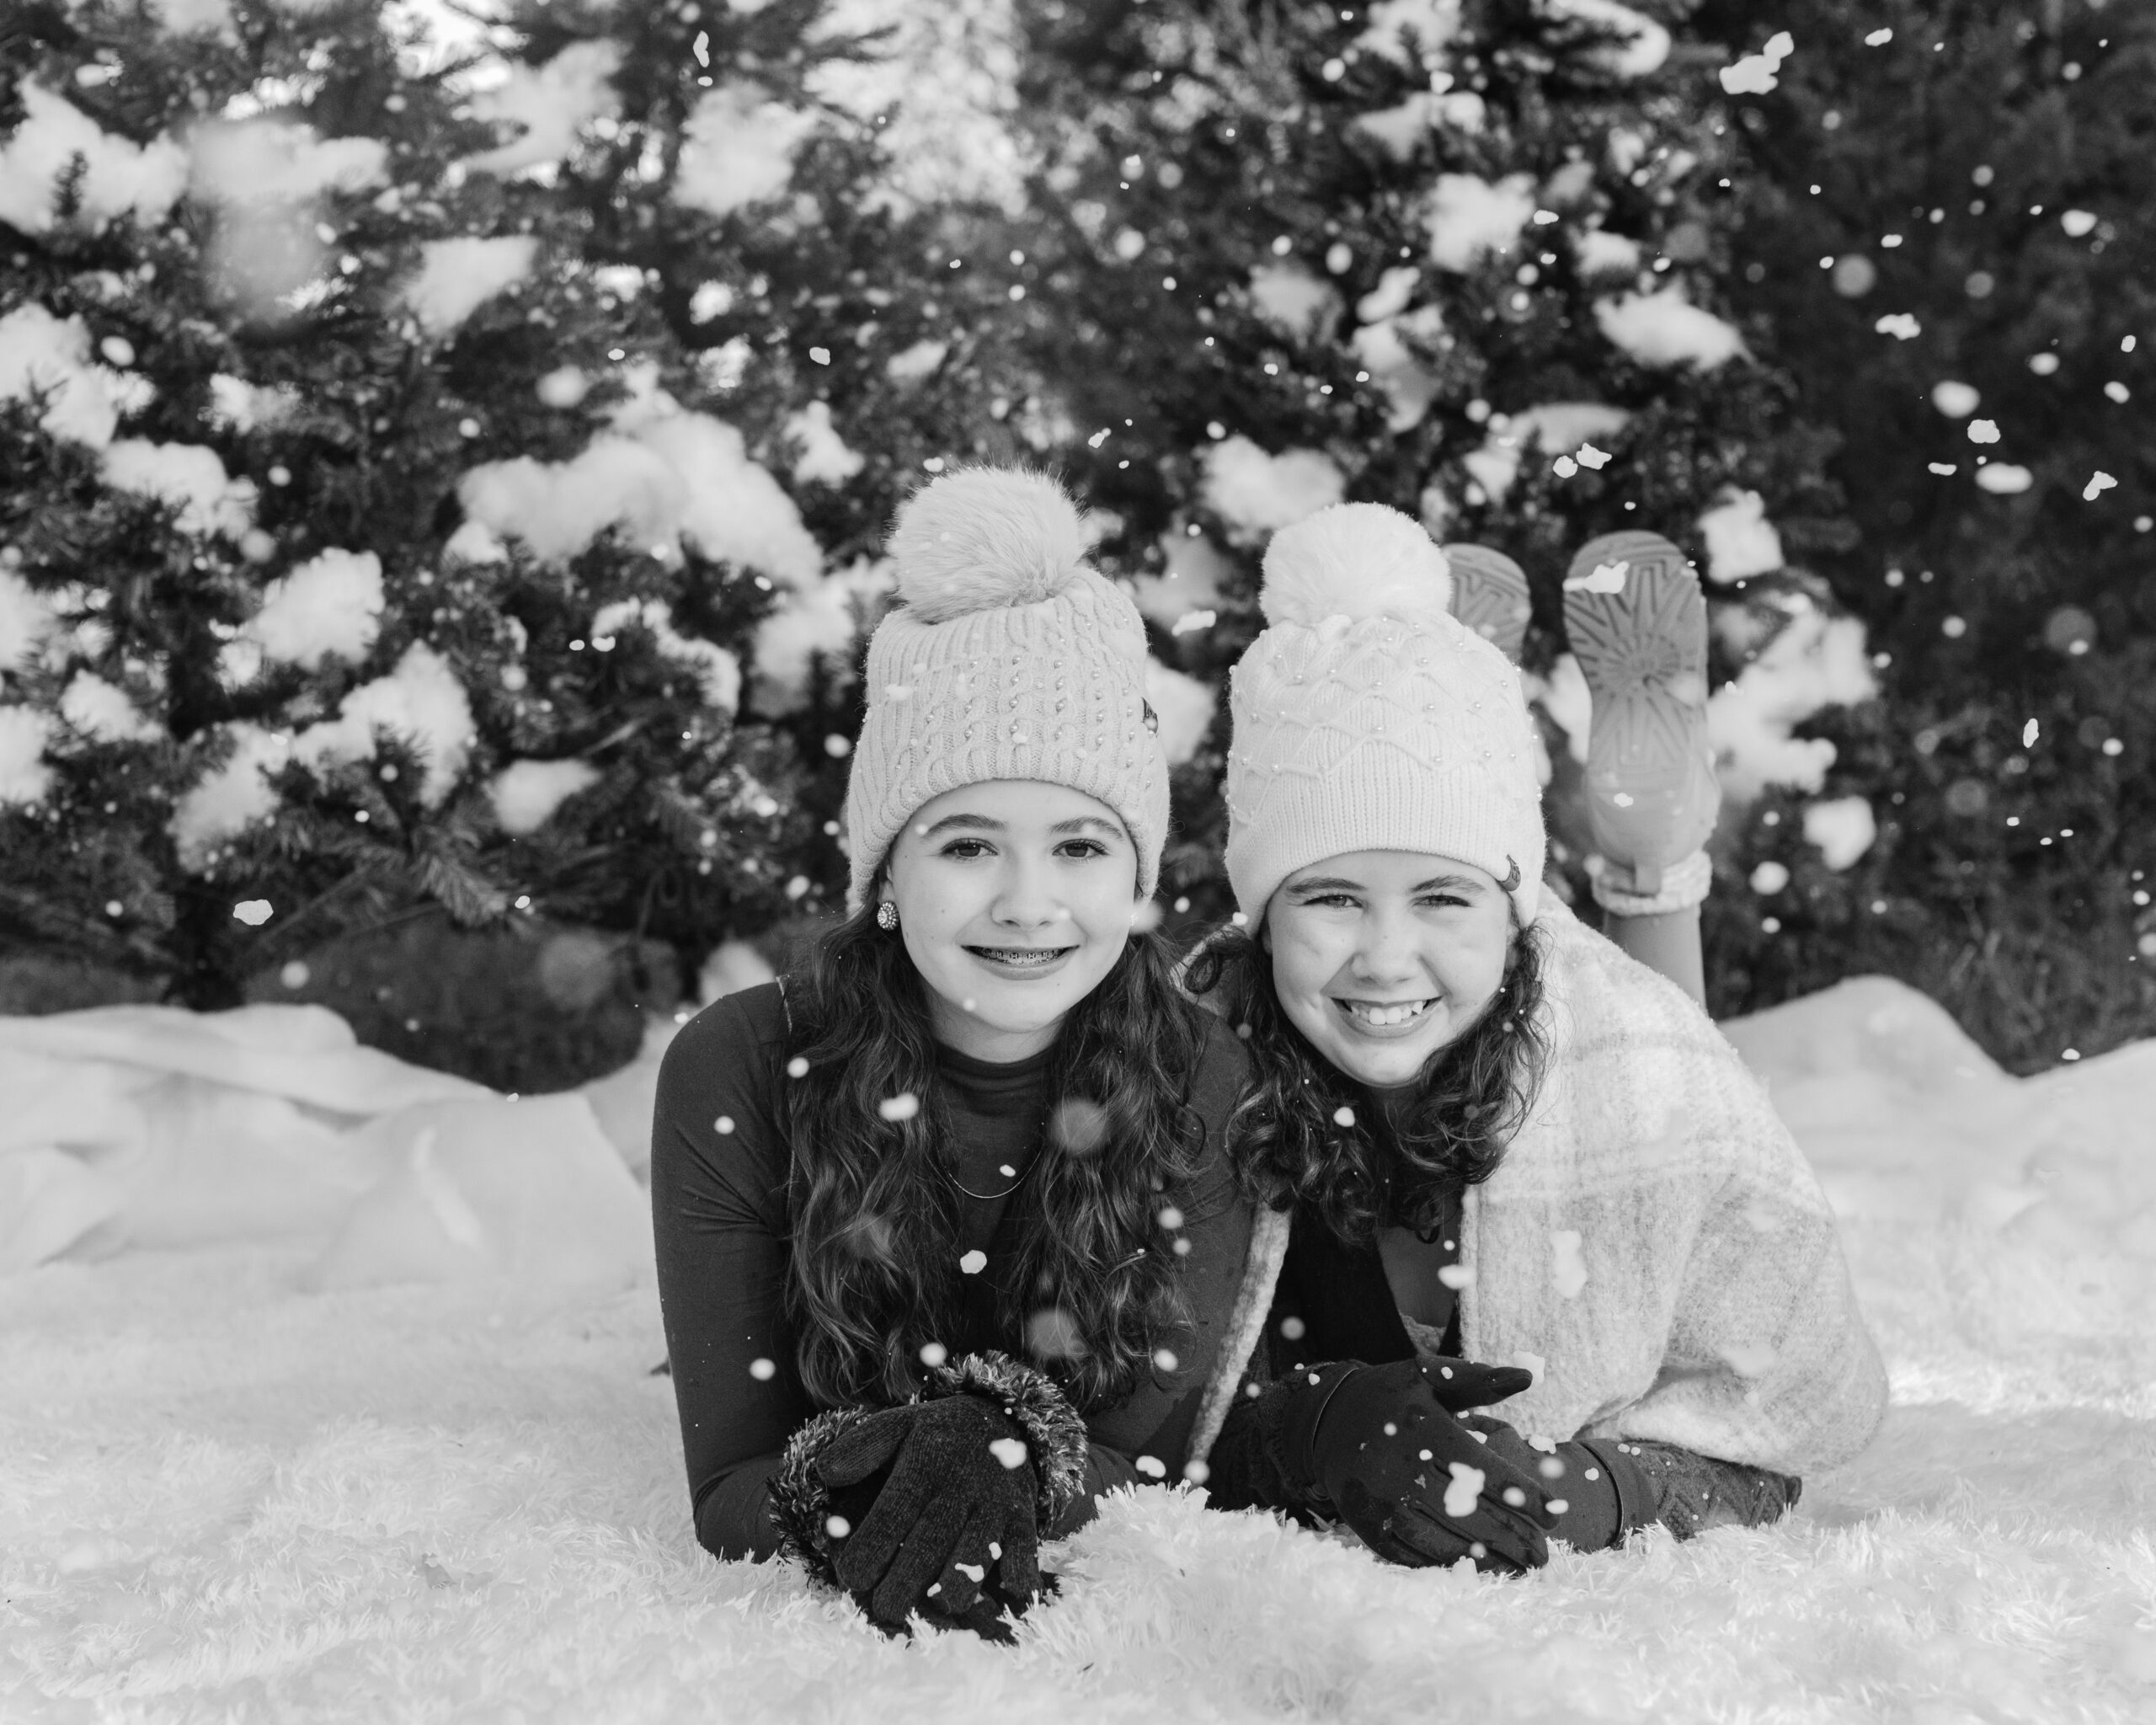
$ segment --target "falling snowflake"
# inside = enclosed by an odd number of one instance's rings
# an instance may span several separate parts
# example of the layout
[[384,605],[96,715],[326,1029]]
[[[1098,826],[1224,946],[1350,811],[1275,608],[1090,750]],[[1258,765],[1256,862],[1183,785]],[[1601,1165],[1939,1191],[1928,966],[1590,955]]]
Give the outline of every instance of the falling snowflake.
[[1014,1471],[1025,1463],[1028,1456],[1027,1447],[1024,1442],[1016,1438],[1006,1437],[992,1440],[988,1446],[990,1453],[1006,1470]]
[[899,1123],[915,1118],[920,1112],[920,1099],[912,1092],[907,1091],[882,1100],[878,1104],[878,1114],[887,1122]]
[[786,1070],[788,1076],[798,1079],[806,1076],[809,1069],[809,1063],[804,1056],[797,1055],[788,1061]]
[[2021,734],[2021,743],[2025,749],[2033,746],[2040,734],[2040,722],[2032,717],[2025,724]]
[[1474,1513],[1486,1478],[1486,1471],[1463,1462],[1453,1461],[1447,1465],[1451,1477],[1444,1493],[1443,1506],[1446,1514],[1456,1518],[1464,1518]]
[[1575,453],[1575,458],[1582,467],[1598,471],[1612,458],[1609,453],[1600,450],[1590,444],[1583,444]]
[[1876,333],[1885,334],[1903,341],[1915,339],[1920,333],[1921,326],[1912,314],[1903,312],[1884,315],[1875,323],[1874,328]]
[[918,1351],[918,1356],[924,1365],[932,1369],[943,1365],[948,1359],[948,1349],[939,1342],[931,1341],[923,1344]]
[[2114,477],[2099,469],[2094,473],[2082,494],[2084,501],[2093,501],[2105,491],[2115,487],[2117,482]]
[[1999,441],[2000,435],[1995,421],[1987,419],[1979,419],[1972,421],[1967,429],[1967,436],[1971,442],[1979,444],[1993,444]]
[[1577,473],[1579,469],[1577,462],[1569,456],[1561,456],[1552,463],[1552,470],[1559,478],[1568,478]]
[[852,1530],[850,1522],[843,1516],[834,1514],[826,1519],[825,1530],[828,1535],[834,1540],[841,1540],[849,1536]]
[[977,1247],[965,1252],[958,1262],[962,1273],[968,1275],[977,1274],[985,1268],[987,1263],[987,1257],[985,1252]]
[[1155,1480],[1164,1479],[1166,1473],[1166,1465],[1158,1458],[1147,1455],[1140,1455],[1134,1459],[1134,1466],[1139,1472]]
[[1332,1117],[1335,1123],[1344,1128],[1351,1128],[1356,1124],[1356,1116],[1352,1107],[1343,1104],[1336,1110]]
[[760,1382],[771,1381],[776,1375],[776,1369],[775,1364],[769,1358],[759,1357],[750,1362],[747,1369],[751,1378]]
[[1177,1356],[1174,1352],[1166,1348],[1156,1349],[1153,1356],[1153,1363],[1159,1370],[1165,1373],[1172,1373],[1177,1370],[1180,1363]]

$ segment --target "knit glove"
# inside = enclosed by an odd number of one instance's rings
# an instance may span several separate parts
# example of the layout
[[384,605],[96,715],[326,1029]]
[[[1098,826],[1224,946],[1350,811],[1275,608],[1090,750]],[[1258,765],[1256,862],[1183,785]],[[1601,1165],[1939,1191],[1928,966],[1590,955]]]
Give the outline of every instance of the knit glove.
[[1413,1360],[1374,1366],[1350,1361],[1300,1370],[1290,1375],[1281,1443],[1285,1470],[1324,1501],[1381,1557],[1406,1566],[1447,1565],[1465,1556],[1484,1572],[1518,1573],[1547,1563],[1546,1531],[1556,1524],[1538,1472],[1492,1446],[1458,1418],[1467,1407],[1489,1405],[1528,1388],[1533,1376],[1524,1370],[1445,1360]]
[[1082,1484],[1086,1450],[1084,1423],[1048,1378],[1000,1354],[988,1353],[934,1370],[923,1396],[894,1409],[841,1410],[819,1416],[794,1436],[771,1491],[783,1546],[824,1578],[847,1589],[876,1625],[895,1634],[917,1613],[942,1626],[969,1627],[990,1639],[1010,1639],[1005,1609],[1022,1612],[1041,1590],[1038,1530],[1061,1513]]

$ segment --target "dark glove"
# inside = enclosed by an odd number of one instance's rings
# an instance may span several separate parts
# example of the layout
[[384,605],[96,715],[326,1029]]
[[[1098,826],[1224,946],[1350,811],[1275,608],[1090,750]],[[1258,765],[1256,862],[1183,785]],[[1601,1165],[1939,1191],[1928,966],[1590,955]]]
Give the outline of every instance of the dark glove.
[[1528,1388],[1533,1375],[1521,1369],[1433,1359],[1370,1365],[1346,1362],[1297,1370],[1289,1380],[1289,1402],[1282,1434],[1283,1458],[1289,1472],[1317,1493],[1380,1557],[1410,1567],[1449,1564],[1465,1556],[1481,1570],[1516,1573],[1547,1563],[1546,1531],[1556,1524],[1536,1470],[1490,1444],[1457,1417],[1466,1408],[1489,1405]]
[[917,1608],[932,1616],[965,1620],[974,1613],[991,1567],[996,1571],[1001,1596],[1023,1608],[1038,1591],[1038,1475],[1019,1424],[983,1399],[959,1394],[888,1412],[839,1437],[818,1459],[817,1468],[832,1493],[833,1514],[851,1524],[845,1534],[830,1525],[833,1572],[873,1621],[885,1626],[901,1626]]
[[825,1579],[849,1590],[878,1626],[896,1634],[915,1612],[944,1626],[966,1626],[991,1639],[1011,1639],[1005,1610],[1022,1611],[1043,1587],[1038,1561],[1039,1530],[1060,1513],[1083,1483],[1086,1450],[1084,1423],[1047,1377],[1002,1355],[986,1353],[936,1369],[922,1397],[895,1408],[838,1410],[819,1415],[796,1433],[771,1489],[782,1547]]

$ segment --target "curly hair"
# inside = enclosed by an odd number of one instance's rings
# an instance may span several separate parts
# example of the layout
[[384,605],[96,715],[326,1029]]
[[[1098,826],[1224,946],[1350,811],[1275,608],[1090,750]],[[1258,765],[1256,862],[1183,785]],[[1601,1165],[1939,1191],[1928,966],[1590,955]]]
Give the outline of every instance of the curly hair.
[[[1437,1226],[1446,1193],[1488,1179],[1540,1091],[1550,1050],[1542,1012],[1544,949],[1540,932],[1531,927],[1516,932],[1497,994],[1470,1027],[1425,1063],[1410,1103],[1375,1132],[1353,1108],[1363,1092],[1309,1042],[1278,1001],[1269,956],[1254,933],[1230,928],[1214,935],[1191,959],[1184,985],[1198,996],[1221,991],[1221,1003],[1250,1049],[1255,1078],[1238,1105],[1230,1135],[1238,1176],[1253,1199],[1279,1210],[1298,1207],[1318,1219],[1343,1243],[1365,1246],[1384,1226],[1402,1226],[1427,1233]],[[1353,1124],[1339,1124],[1344,1105]]]
[[[826,935],[788,992],[797,1049],[812,1076],[787,1088],[795,1196],[787,1304],[798,1332],[797,1363],[803,1386],[822,1404],[903,1401],[921,1386],[921,1348],[957,1333],[962,1295],[954,1273],[962,1202],[946,1172],[952,1120],[938,1084],[927,991],[901,943],[874,927],[873,903]],[[1152,1371],[1159,1337],[1186,1319],[1172,1233],[1161,1218],[1173,1196],[1187,1192],[1203,1146],[1203,1124],[1185,1097],[1207,1033],[1204,1013],[1175,986],[1170,949],[1156,932],[1134,933],[1108,976],[1066,1016],[1049,1069],[1050,1132],[1035,1179],[1036,1203],[995,1314],[1009,1348],[1053,1375],[1081,1409],[1114,1406]],[[922,1105],[910,1119],[886,1119],[878,1103],[910,1092]]]

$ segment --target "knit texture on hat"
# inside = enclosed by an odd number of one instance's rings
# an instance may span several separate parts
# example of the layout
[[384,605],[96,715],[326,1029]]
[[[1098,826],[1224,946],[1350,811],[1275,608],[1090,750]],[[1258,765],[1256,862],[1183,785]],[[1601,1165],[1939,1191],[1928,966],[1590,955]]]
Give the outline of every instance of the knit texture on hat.
[[867,716],[853,755],[846,809],[851,865],[848,909],[859,911],[894,841],[913,813],[935,797],[966,785],[998,780],[1037,780],[1068,786],[1106,804],[1123,822],[1139,851],[1139,895],[1150,897],[1155,887],[1169,817],[1168,766],[1144,696],[1148,654],[1142,617],[1129,598],[1086,564],[1083,518],[1058,483],[1043,474],[977,467],[939,478],[903,506],[889,540],[901,604],[886,616],[872,637],[866,671]]
[[1239,905],[1255,924],[1286,877],[1326,857],[1363,850],[1397,850],[1456,858],[1508,883],[1522,924],[1533,921],[1539,902],[1545,844],[1529,718],[1517,672],[1497,649],[1449,615],[1449,579],[1443,554],[1410,517],[1376,505],[1335,505],[1278,533],[1267,550],[1261,601],[1270,625],[1251,645],[1230,678],[1234,733],[1225,787],[1230,821],[1225,861]]

